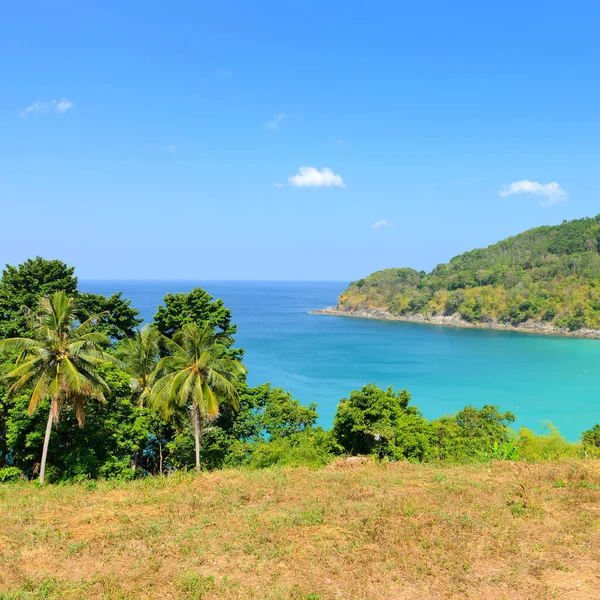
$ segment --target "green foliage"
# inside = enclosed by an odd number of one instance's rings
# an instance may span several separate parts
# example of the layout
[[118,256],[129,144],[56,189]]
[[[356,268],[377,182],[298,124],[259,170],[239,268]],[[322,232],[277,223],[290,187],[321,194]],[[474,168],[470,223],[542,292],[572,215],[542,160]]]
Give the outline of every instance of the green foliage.
[[343,450],[351,454],[371,454],[396,460],[404,459],[415,460],[423,460],[431,450],[432,430],[428,421],[424,419],[416,407],[409,406],[410,393],[404,390],[395,393],[391,387],[386,391],[371,384],[352,392],[349,399],[343,399],[338,406],[334,419],[333,434],[335,440]]
[[583,444],[597,448],[600,448],[600,424],[595,424],[592,428],[582,433],[582,440]]
[[202,324],[191,322],[186,324],[166,343],[168,354],[159,361],[150,381],[151,393],[149,398],[151,406],[167,421],[171,420],[178,425],[191,418],[196,448],[196,469],[201,468],[199,449],[203,428],[219,415],[219,407],[222,402],[228,402],[236,409],[240,406],[236,387],[247,370],[238,360],[228,357],[223,351],[231,345],[231,337],[221,332],[215,333],[214,327],[209,321]]
[[[319,468],[341,453],[369,454],[382,459],[422,461],[552,460],[572,456],[600,456],[600,424],[582,434],[582,444],[568,443],[553,427],[543,436],[523,428],[516,434],[510,427],[516,417],[493,406],[467,407],[456,414],[429,421],[410,402],[410,393],[367,385],[339,403],[331,433],[317,426],[316,404],[302,405],[292,394],[266,384],[248,388],[238,363],[244,351],[233,348],[231,312],[199,287],[188,294],[168,294],[156,315],[157,322],[137,331],[138,313],[119,293],[108,298],[91,294],[77,294],[73,270],[62,263],[38,258],[17,267],[7,267],[0,283],[0,331],[28,332],[34,339],[0,343],[5,352],[0,363],[0,482],[38,476],[50,401],[56,401],[61,417],[49,439],[48,481],[79,481],[98,479],[128,479],[192,468],[300,466]],[[352,284],[353,302],[375,303],[399,313],[433,310],[440,314],[457,314],[469,321],[504,318],[517,323],[538,318],[573,329],[589,324],[590,311],[600,310],[600,278],[596,286],[595,258],[600,237],[588,237],[583,246],[576,237],[593,233],[597,220],[586,220],[557,234],[553,228],[541,228],[482,251],[472,251],[427,274],[408,269],[385,270]],[[38,359],[51,355],[34,349],[48,339],[48,320],[43,335],[35,333],[36,315],[31,313],[44,290],[62,286],[72,290],[75,301],[69,305],[69,318],[60,319],[64,337],[50,344],[64,352],[53,368],[64,376],[61,384],[47,380],[37,387],[44,370]],[[585,273],[587,287],[570,286],[569,303],[545,282],[541,297],[530,295],[531,270],[548,275],[551,262],[555,281],[562,277],[566,259],[572,277]],[[488,263],[488,253],[511,258],[508,271]],[[68,362],[79,365],[87,352],[91,361],[78,376],[72,369],[62,373]],[[76,335],[78,322],[97,312],[103,317],[99,323],[86,325]],[[95,396],[104,401],[88,403],[83,423],[83,398],[95,386]],[[5,375],[13,373],[12,382],[21,381],[10,396]],[[156,405],[158,412],[145,405],[153,385]],[[200,332],[209,331],[215,344],[202,343]],[[189,415],[196,402],[199,430]],[[201,443],[196,461],[194,433]],[[86,376],[95,385],[83,384]]]
[[333,459],[338,448],[330,432],[325,431],[319,428],[292,434],[287,437],[280,437],[267,442],[258,442],[253,449],[250,459],[247,464],[252,468],[258,469],[276,466],[305,466],[315,469],[326,465]]
[[548,434],[536,434],[530,430],[524,427],[521,428],[515,440],[515,444],[520,457],[529,461],[536,461],[557,460],[561,458],[572,457],[578,457],[582,455],[582,449],[581,445],[571,443],[561,436],[559,432],[552,424],[548,423],[547,426]]
[[244,353],[243,349],[233,348],[234,336],[238,327],[232,323],[231,311],[225,307],[222,299],[214,299],[208,292],[198,287],[187,293],[168,294],[163,298],[164,305],[160,305],[154,317],[154,325],[162,335],[171,339],[177,331],[182,329],[185,324],[194,323],[201,327],[208,324],[229,339],[228,345],[225,351],[228,357],[232,359],[241,360]]
[[483,460],[500,460],[504,461],[509,460],[519,460],[519,455],[518,450],[513,441],[508,441],[503,443],[499,443],[498,440],[494,440],[492,447],[488,450],[483,451],[475,449],[476,455]]
[[60,290],[47,297],[39,299],[39,306],[32,338],[8,338],[0,341],[0,351],[9,353],[20,352],[15,367],[3,376],[10,383],[9,394],[17,393],[25,389],[32,388],[28,410],[32,414],[45,399],[50,399],[50,409],[40,468],[40,483],[44,483],[44,475],[51,423],[57,420],[64,404],[73,407],[79,425],[83,426],[85,418],[84,406],[88,397],[105,402],[104,391],[108,388],[98,371],[99,364],[112,358],[101,349],[109,342],[105,336],[92,330],[93,323],[87,322],[77,325],[74,300]]
[[40,298],[51,295],[57,291],[63,291],[67,296],[76,298],[77,316],[82,322],[93,315],[101,315],[97,330],[114,339],[121,339],[132,334],[134,328],[141,323],[138,310],[130,306],[131,302],[122,298],[121,292],[108,297],[86,293],[79,293],[77,287],[78,281],[74,274],[74,268],[58,260],[47,260],[40,257],[34,259],[29,259],[17,267],[6,265],[0,281],[0,339],[8,337],[31,337],[35,323],[30,315],[37,309]]
[[[302,453],[323,455],[323,451],[318,448],[308,451],[316,431],[314,424],[318,416],[313,405],[307,407],[302,405],[288,393],[265,384],[251,389],[241,383],[238,392],[239,404],[238,411],[228,404],[223,405],[217,418],[203,430],[200,454],[201,467],[207,469],[214,469],[230,466],[256,465],[254,455],[258,451],[272,455],[271,464],[279,464],[279,456],[282,461],[292,461],[287,454],[295,454],[297,462]],[[194,446],[191,426],[179,430],[167,444],[168,461],[176,468],[192,468],[194,464]],[[314,464],[317,459],[312,457],[309,464]]]
[[457,315],[469,322],[500,322],[514,325],[543,322],[556,327],[574,331],[584,328],[600,329],[600,215],[567,222],[557,226],[536,228],[507,239],[484,249],[477,249],[454,257],[449,263],[436,266],[431,273],[419,273],[411,269],[385,269],[353,283],[340,296],[337,307],[348,310],[371,308],[388,311],[397,315],[420,313],[427,315]]
[[0,468],[6,465],[9,459],[10,450],[7,439],[7,429],[9,414],[12,405],[12,401],[8,396],[8,391],[7,386],[2,384],[2,379],[5,373],[12,367],[12,363],[6,360],[2,361],[0,356]]
[[318,417],[316,410],[316,404],[312,403],[307,406],[301,405],[289,392],[285,392],[281,389],[271,389],[269,385],[258,387],[255,407],[258,412],[258,419],[262,435],[271,439],[285,438],[304,431],[314,426]]
[[[102,403],[89,403],[86,408],[86,418],[83,428],[78,427],[76,411],[68,405],[63,408],[60,419],[51,436],[47,472],[51,481],[77,480],[101,477],[108,478],[131,478],[142,473],[132,469],[132,460],[136,452],[147,444],[151,417],[147,409],[139,409],[129,384],[130,378],[113,364],[107,363],[98,368],[100,373],[109,388]],[[37,475],[44,434],[46,414],[49,404],[46,400],[33,416],[27,413],[28,396],[23,395],[17,398],[11,412],[9,424],[9,442],[12,449],[12,461],[31,479]]]
[[163,299],[164,305],[160,305],[154,317],[154,323],[161,334],[168,337],[173,337],[174,333],[188,323],[196,323],[200,325],[208,323],[226,335],[232,336],[236,331],[236,326],[231,323],[231,311],[225,307],[221,299],[215,299],[202,288],[197,287],[188,293],[167,294]]
[[131,301],[123,298],[120,292],[109,297],[88,293],[81,293],[77,299],[77,314],[80,320],[84,321],[93,316],[99,316],[100,320],[96,326],[96,330],[101,332],[111,339],[120,340],[133,334],[135,328],[142,323],[142,319],[138,318],[139,311],[131,306]]
[[124,339],[115,349],[115,355],[123,368],[131,377],[131,383],[139,399],[140,407],[144,405],[151,392],[150,382],[159,358],[161,342],[161,335],[152,325],[146,325],[140,330],[136,330],[131,336]]
[[74,275],[74,267],[69,267],[59,260],[46,260],[38,256],[34,259],[29,259],[16,267],[5,265],[0,282],[0,338],[25,336],[29,337],[32,333],[32,324],[27,315],[28,311],[33,311],[37,308],[40,297],[48,296],[57,291],[62,291],[71,296],[76,295],[77,279]]
[[19,480],[23,475],[22,471],[18,467],[12,466],[9,466],[0,468],[0,483],[13,482]]
[[496,406],[484,405],[480,410],[469,405],[454,415],[442,417],[431,422],[434,431],[433,442],[433,450],[436,457],[442,460],[460,462],[478,457],[483,458],[506,458],[510,456],[515,457],[512,441],[512,431],[509,426],[515,421],[516,417],[511,412],[501,413]]

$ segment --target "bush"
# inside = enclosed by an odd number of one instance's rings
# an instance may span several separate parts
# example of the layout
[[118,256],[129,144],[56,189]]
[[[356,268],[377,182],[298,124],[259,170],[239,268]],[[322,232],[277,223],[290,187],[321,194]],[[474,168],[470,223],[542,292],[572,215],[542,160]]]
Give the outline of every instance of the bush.
[[419,461],[424,459],[430,451],[432,434],[431,426],[415,406],[409,406],[411,395],[406,389],[395,393],[391,387],[386,391],[378,388],[375,384],[370,384],[357,391],[352,392],[349,399],[343,399],[338,406],[335,416],[332,433],[335,440],[343,450],[351,454],[370,454],[395,460],[407,459]]
[[485,405],[480,409],[468,406],[454,415],[442,417],[432,422],[434,435],[433,448],[437,458],[454,462],[461,462],[472,459],[511,458],[515,456],[512,443],[513,433],[509,426],[516,418],[511,412],[501,413],[497,406]]
[[596,424],[591,429],[586,431],[582,433],[582,441],[584,445],[592,446],[600,449],[600,424]]
[[455,290],[448,294],[445,307],[445,315],[451,315],[459,311],[460,308],[465,299],[465,293],[461,290]]
[[14,466],[9,466],[7,467],[0,468],[0,483],[13,482],[19,480],[23,475],[22,471],[18,468]]
[[578,457],[582,455],[582,446],[579,444],[572,443],[561,436],[557,428],[549,423],[546,426],[548,434],[536,434],[523,426],[520,430],[515,441],[519,455],[525,460],[534,461],[555,460],[567,457]]
[[306,466],[314,469],[324,466],[333,460],[336,446],[330,433],[317,428],[308,432],[298,433],[288,437],[278,438],[271,441],[255,444],[248,465],[252,468],[260,469],[275,466]]

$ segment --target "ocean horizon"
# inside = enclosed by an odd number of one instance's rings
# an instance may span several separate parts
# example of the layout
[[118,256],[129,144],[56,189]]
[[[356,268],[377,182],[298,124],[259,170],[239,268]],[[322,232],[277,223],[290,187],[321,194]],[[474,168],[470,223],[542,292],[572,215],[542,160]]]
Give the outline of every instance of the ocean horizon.
[[308,311],[333,305],[347,285],[347,281],[167,280],[98,280],[80,279],[80,290],[107,295],[120,292],[132,302],[146,322],[150,322],[165,294],[187,292],[197,286],[204,287],[214,298],[222,298],[237,325],[236,346],[244,348],[249,384],[256,385],[267,382],[291,392],[302,404],[317,403],[321,426],[331,427],[337,403],[353,390],[372,382],[384,388],[409,389],[413,401],[428,419],[453,413],[470,404],[480,407],[486,404],[498,405],[503,412],[509,410],[517,416],[515,427],[525,426],[541,433],[549,421],[568,439],[577,440],[581,432],[600,421],[600,344],[597,340],[543,336],[518,332],[469,329],[424,324],[351,318],[338,316],[311,315]]

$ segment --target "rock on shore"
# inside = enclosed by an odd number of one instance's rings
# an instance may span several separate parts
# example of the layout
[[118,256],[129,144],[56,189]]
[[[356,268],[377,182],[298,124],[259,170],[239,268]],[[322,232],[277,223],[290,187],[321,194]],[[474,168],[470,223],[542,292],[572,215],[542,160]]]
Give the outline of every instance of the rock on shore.
[[420,313],[398,316],[384,310],[372,308],[348,309],[341,309],[337,307],[330,307],[322,309],[309,311],[311,314],[385,320],[389,320],[466,328],[470,328],[513,331],[549,335],[589,338],[600,338],[600,330],[584,329],[571,331],[567,328],[557,328],[547,323],[535,322],[526,322],[519,325],[513,325],[494,321],[473,323],[464,320],[458,314],[448,315],[425,315]]

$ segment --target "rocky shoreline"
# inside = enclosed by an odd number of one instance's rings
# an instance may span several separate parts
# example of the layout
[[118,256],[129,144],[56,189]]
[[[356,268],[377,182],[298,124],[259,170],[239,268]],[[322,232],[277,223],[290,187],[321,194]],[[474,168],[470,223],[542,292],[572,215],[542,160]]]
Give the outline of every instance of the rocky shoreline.
[[557,328],[547,323],[531,322],[516,326],[508,324],[495,322],[473,323],[463,320],[457,314],[451,315],[424,315],[419,313],[411,315],[396,316],[382,309],[340,309],[334,306],[322,309],[309,311],[310,314],[358,318],[410,322],[434,325],[468,328],[511,331],[544,335],[600,339],[600,330],[584,329],[571,331],[566,328]]

